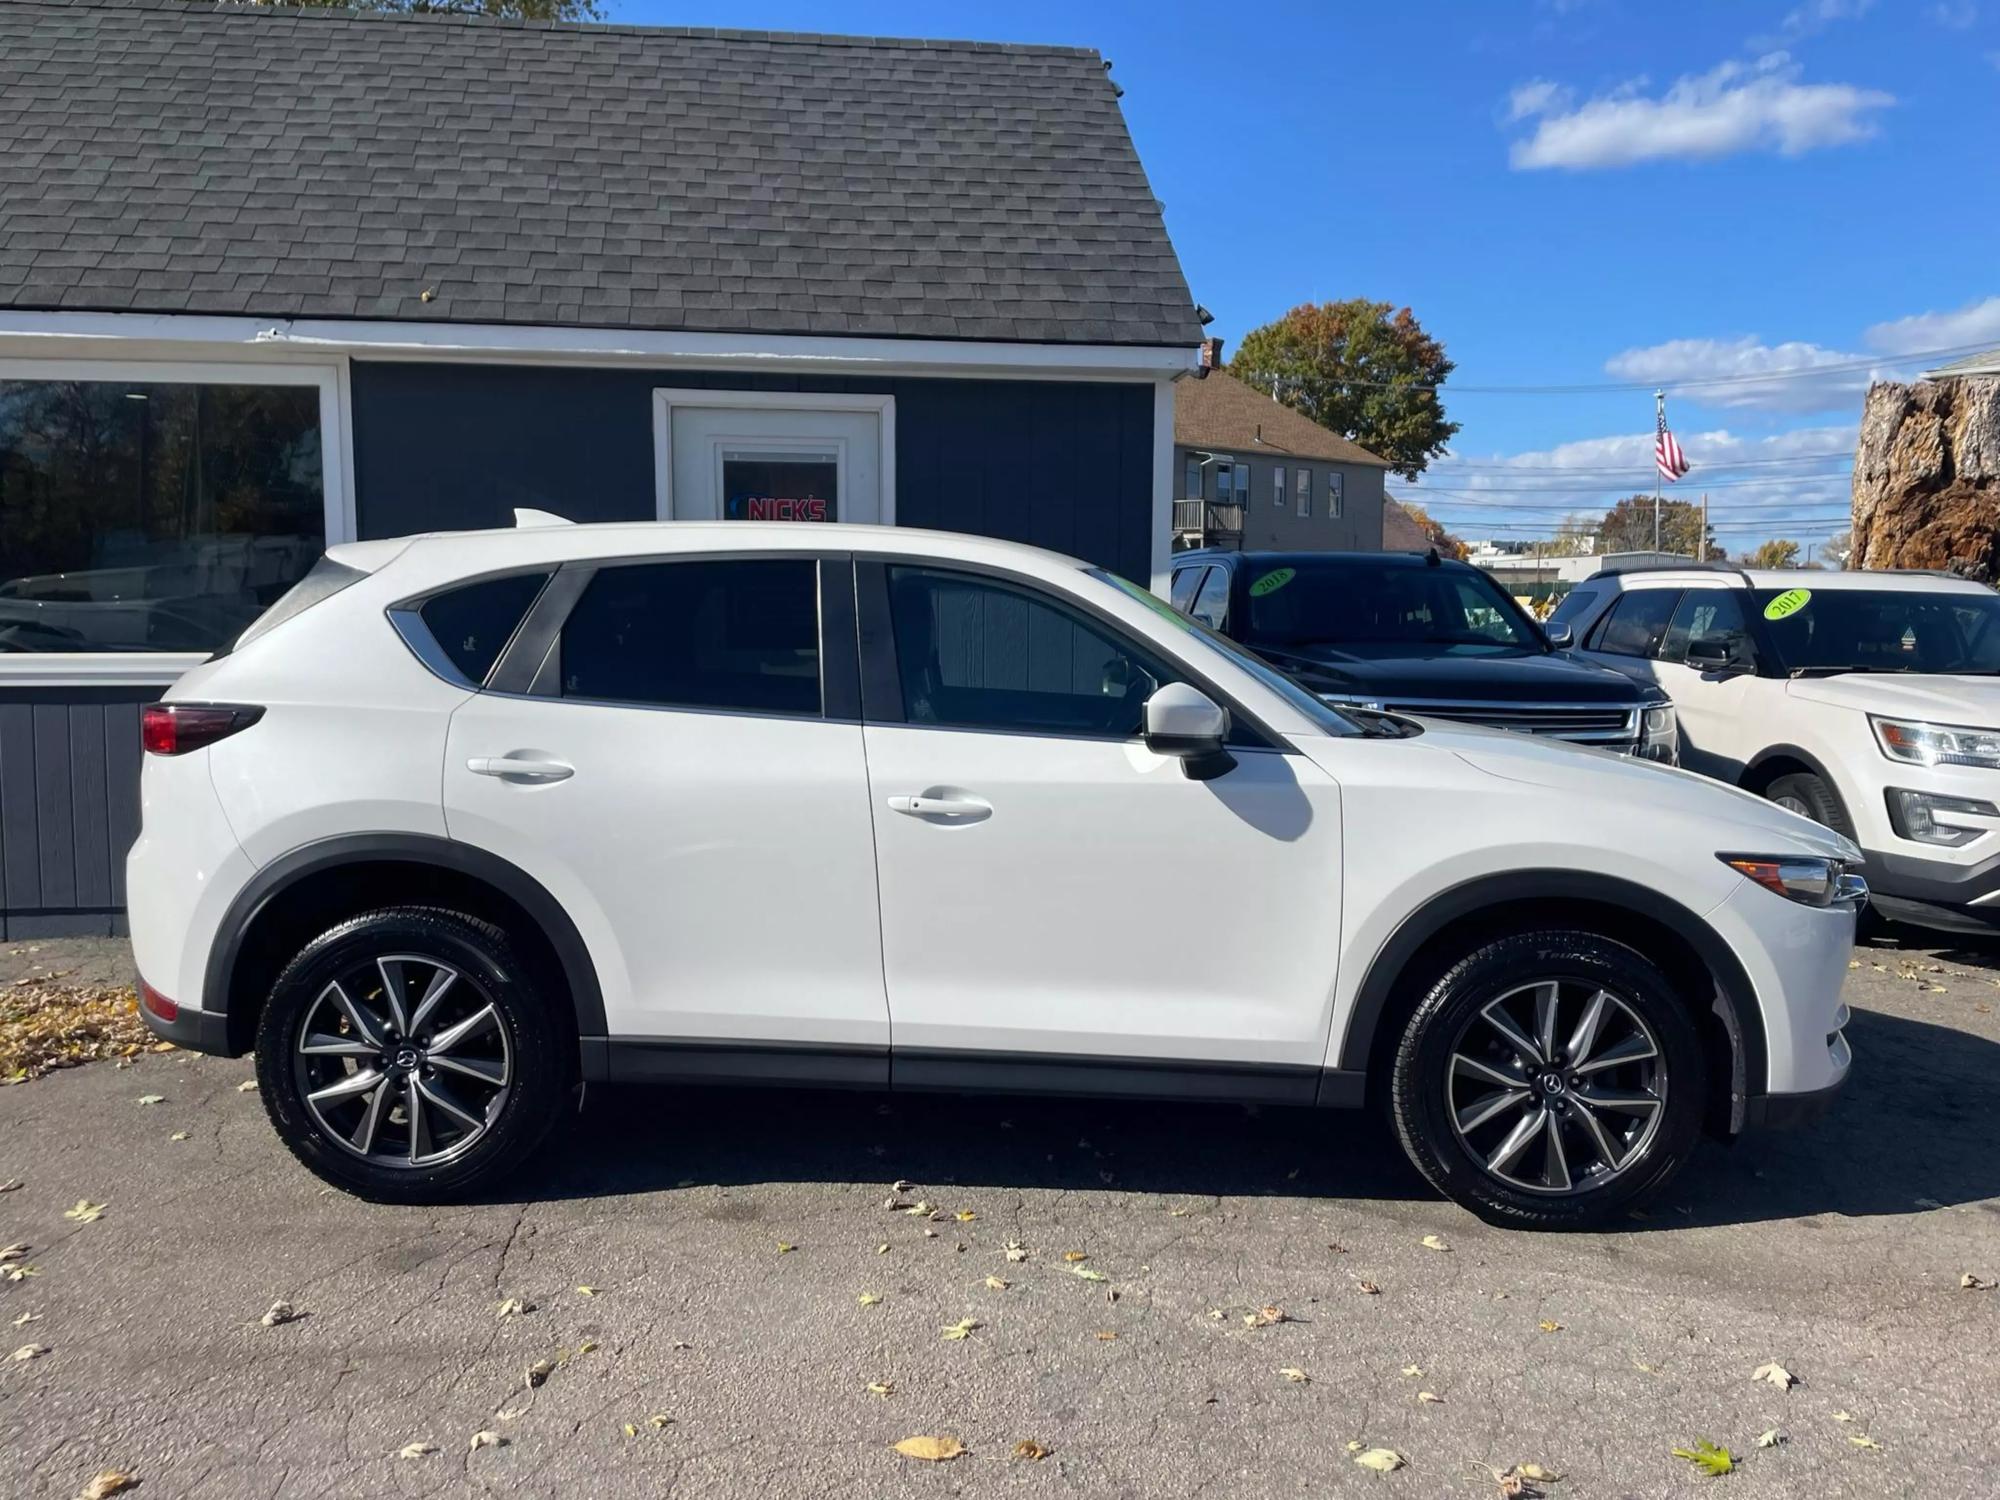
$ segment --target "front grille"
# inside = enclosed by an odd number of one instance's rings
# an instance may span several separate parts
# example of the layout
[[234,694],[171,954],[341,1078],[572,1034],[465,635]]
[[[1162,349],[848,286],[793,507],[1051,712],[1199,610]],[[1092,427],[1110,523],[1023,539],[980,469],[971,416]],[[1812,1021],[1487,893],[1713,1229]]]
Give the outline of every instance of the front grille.
[[1487,703],[1478,702],[1380,699],[1371,701],[1386,711],[1481,725],[1599,745],[1634,745],[1640,738],[1640,709],[1614,705]]

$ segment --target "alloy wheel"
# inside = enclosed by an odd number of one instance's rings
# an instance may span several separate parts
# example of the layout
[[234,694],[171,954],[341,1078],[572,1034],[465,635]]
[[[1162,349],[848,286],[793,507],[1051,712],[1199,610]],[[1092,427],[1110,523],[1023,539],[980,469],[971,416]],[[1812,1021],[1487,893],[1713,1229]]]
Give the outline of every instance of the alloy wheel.
[[1487,1174],[1511,1188],[1541,1195],[1575,1195],[1601,1188],[1644,1158],[1664,1116],[1668,1081],[1660,1040],[1629,1000],[1597,983],[1550,978],[1515,987],[1483,1005],[1462,1028],[1452,1050],[1444,1086],[1446,1107],[1459,1141]]
[[515,1074],[510,1032],[492,999],[469,975],[435,958],[411,953],[391,953],[357,960],[329,982],[307,1007],[295,1037],[294,1066],[299,1091],[314,1121],[334,1145],[375,1165],[405,1169],[433,1167],[464,1155],[486,1134],[504,1106]]

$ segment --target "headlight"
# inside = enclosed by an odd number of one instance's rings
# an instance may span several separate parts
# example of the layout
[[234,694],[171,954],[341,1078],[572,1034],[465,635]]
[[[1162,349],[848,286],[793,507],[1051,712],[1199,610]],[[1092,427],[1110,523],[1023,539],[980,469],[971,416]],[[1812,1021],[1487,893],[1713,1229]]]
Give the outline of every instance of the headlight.
[[1648,705],[1642,711],[1642,737],[1639,754],[1644,758],[1669,764],[1678,764],[1678,738],[1676,709],[1671,703]]
[[1961,765],[2000,769],[2000,731],[1884,718],[1870,715],[1870,722],[1883,754],[1894,761],[1920,765]]
[[1647,707],[1644,716],[1644,731],[1648,738],[1670,735],[1675,731],[1677,722],[1675,708],[1670,704]]
[[1799,903],[1819,907],[1865,903],[1868,893],[1866,881],[1842,860],[1810,856],[1760,856],[1723,853],[1718,858],[1764,888]]

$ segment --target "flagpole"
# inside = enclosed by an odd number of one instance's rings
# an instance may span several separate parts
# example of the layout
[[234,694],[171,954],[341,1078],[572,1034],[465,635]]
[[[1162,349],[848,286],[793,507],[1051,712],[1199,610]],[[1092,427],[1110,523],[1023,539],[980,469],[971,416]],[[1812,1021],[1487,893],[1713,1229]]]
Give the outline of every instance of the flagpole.
[[[1655,472],[1654,544],[1653,551],[1658,554],[1661,548],[1661,525],[1662,477],[1658,462],[1656,461]],[[1664,430],[1664,392],[1662,388],[1655,391],[1656,405],[1656,433]]]

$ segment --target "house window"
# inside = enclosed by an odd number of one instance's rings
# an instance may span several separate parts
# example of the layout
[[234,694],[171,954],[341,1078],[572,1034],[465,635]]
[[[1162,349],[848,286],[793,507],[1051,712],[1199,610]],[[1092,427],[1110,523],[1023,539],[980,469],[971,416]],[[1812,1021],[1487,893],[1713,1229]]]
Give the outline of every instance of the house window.
[[1344,513],[1344,475],[1338,470],[1328,472],[1326,477],[1327,487],[1327,504],[1329,519],[1340,519]]
[[1204,496],[1204,487],[1201,461],[1196,457],[1190,456],[1185,460],[1183,497],[1192,500],[1201,500]]
[[1235,460],[1231,465],[1233,500],[1240,505],[1248,505],[1251,479],[1250,464],[1247,460]]
[[1286,504],[1286,471],[1283,466],[1274,466],[1272,473],[1272,484],[1274,504],[1281,509]]
[[309,570],[327,544],[329,445],[322,429],[322,377],[316,372],[268,383],[234,366],[226,382],[0,377],[0,653],[207,652],[226,646]]
[[1296,512],[1299,517],[1309,517],[1311,513],[1311,470],[1301,467],[1294,470]]

